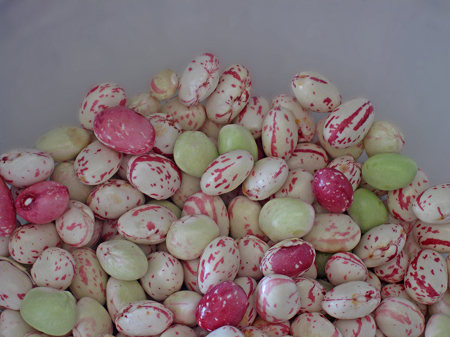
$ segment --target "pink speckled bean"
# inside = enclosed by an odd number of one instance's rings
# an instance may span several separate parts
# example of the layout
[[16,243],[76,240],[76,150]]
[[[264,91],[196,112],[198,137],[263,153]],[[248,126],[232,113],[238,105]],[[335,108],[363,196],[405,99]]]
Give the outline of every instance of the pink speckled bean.
[[159,100],[157,100],[148,93],[141,93],[134,96],[127,101],[126,107],[131,109],[143,116],[147,117],[151,114],[160,112],[161,104]]
[[298,101],[304,108],[317,112],[330,112],[341,104],[341,97],[335,85],[322,75],[313,71],[305,71],[295,75],[292,81],[292,89]]
[[362,98],[356,98],[342,104],[331,112],[331,113],[326,120],[323,129],[323,134],[324,140],[328,142],[332,147],[339,148],[346,148],[356,145],[362,141],[364,137],[368,132],[373,122],[374,114],[374,108],[369,100]]
[[254,236],[264,241],[268,241],[268,238],[259,226],[259,214],[261,210],[260,202],[251,200],[245,196],[237,196],[231,200],[228,206],[228,211],[230,226],[230,236],[236,239],[249,235]]
[[226,325],[215,330],[208,334],[208,336],[213,337],[244,337],[244,334],[238,329],[232,326]]
[[361,170],[361,164],[357,162],[352,156],[347,155],[345,156],[337,157],[328,164],[327,167],[336,169],[344,174],[350,182],[352,186],[354,191],[357,189],[360,184],[362,179]]
[[387,263],[377,267],[373,269],[376,275],[382,280],[389,283],[394,283],[401,282],[405,275],[410,261],[408,255],[403,249],[395,258]]
[[169,253],[159,251],[150,254],[147,259],[148,261],[148,268],[146,273],[140,280],[142,286],[146,293],[153,299],[159,301],[163,301],[172,294],[180,290],[184,279],[183,268],[179,260],[174,257]]
[[289,169],[288,177],[283,185],[271,198],[282,197],[288,197],[302,200],[310,204],[314,202],[315,198],[312,191],[312,187],[313,175],[307,171],[298,167],[297,169]]
[[325,213],[321,214],[316,214],[315,217],[314,224],[310,232],[303,237],[303,240],[311,243],[315,249],[322,252],[335,253],[345,251],[351,251],[358,243],[361,237],[361,231],[359,226],[346,214]]
[[72,330],[73,337],[81,337],[98,336],[104,334],[113,334],[113,328],[111,318],[105,308],[95,300],[89,297],[84,297],[79,300],[76,305],[77,309],[77,317],[75,325]]
[[328,117],[324,117],[318,121],[316,127],[316,132],[318,140],[320,145],[327,153],[331,158],[335,158],[347,155],[349,155],[356,159],[360,157],[364,151],[364,142],[360,142],[353,146],[346,148],[334,148],[324,139],[323,134],[323,127],[327,118]]
[[445,293],[444,295],[439,301],[428,306],[428,311],[429,315],[437,314],[438,313],[442,313],[450,316],[450,289],[448,289]]
[[351,184],[343,173],[333,168],[324,168],[317,171],[314,175],[312,186],[313,186],[313,193],[318,203],[327,210],[332,213],[342,213],[349,209],[353,202],[353,189]]
[[327,262],[325,266],[325,272],[326,276],[330,283],[336,286],[347,282],[356,281],[366,281],[368,277],[368,270],[361,259],[353,253],[347,252],[339,252],[330,257]]
[[161,114],[165,115],[169,115],[184,131],[196,131],[200,129],[204,123],[206,119],[206,112],[204,107],[202,103],[198,103],[193,105],[187,106],[182,103],[179,96],[174,97],[161,106]]
[[130,210],[125,213],[118,219],[117,226],[118,231],[123,237],[132,242],[139,244],[156,244],[164,241],[171,225],[177,218],[175,214],[166,207],[158,205],[141,205]]
[[259,316],[258,315],[252,326],[257,328],[261,330],[271,337],[274,336],[281,336],[288,335],[290,330],[291,325],[290,321],[286,321],[278,323],[275,323],[269,322],[265,320]]
[[266,252],[269,248],[269,245],[262,240],[254,236],[250,235],[246,235],[236,240],[240,255],[240,264],[237,276],[240,277],[250,277],[256,280],[260,280],[264,276],[260,269],[260,265],[263,258]]
[[240,255],[238,247],[236,243],[232,238],[224,236],[219,236],[206,246],[201,255],[198,267],[198,278],[199,288],[202,293],[205,294],[218,284],[225,281],[232,281],[237,275],[240,263]]
[[197,104],[207,98],[215,89],[219,81],[219,59],[211,53],[204,53],[204,54],[197,56],[184,70],[179,80],[178,91],[180,98],[180,102],[187,106],[191,106]]
[[300,293],[294,281],[288,276],[277,274],[271,274],[260,280],[256,289],[256,302],[258,315],[268,322],[278,323],[286,321],[294,317],[299,310],[301,305],[300,300]]
[[205,194],[212,195],[220,195],[231,191],[235,189],[245,180],[252,170],[254,163],[253,157],[248,151],[236,149],[227,152],[221,155],[209,164],[202,176],[200,182],[201,189]]
[[237,326],[244,316],[245,313],[248,306],[248,299],[246,294],[242,287],[231,281],[224,281],[214,286],[207,292],[205,294],[199,302],[196,312],[196,321],[200,327],[208,331],[212,331],[221,327],[222,326]]
[[79,112],[79,120],[83,128],[92,131],[95,117],[100,112],[110,107],[118,106],[124,106],[126,103],[126,95],[124,89],[116,84],[112,83],[101,83],[90,90],[86,95],[81,104]]
[[145,202],[145,198],[143,194],[132,186],[129,182],[117,179],[111,179],[106,182],[96,186],[90,193],[87,199],[86,204],[93,212],[96,217],[103,220],[106,219],[116,219],[129,210],[144,203]]
[[0,175],[6,183],[18,188],[27,187],[39,182],[44,181],[51,175],[54,169],[54,161],[50,155],[45,152],[31,148],[17,148],[4,153],[0,157]]
[[118,331],[122,333],[134,336],[151,336],[160,334],[168,328],[173,323],[173,313],[163,305],[155,301],[149,300],[141,300],[132,302],[120,309],[115,320],[115,324]]
[[311,336],[318,337],[344,337],[341,333],[325,316],[320,313],[313,312],[315,313],[304,313],[296,317],[291,326],[290,332],[293,337]]
[[94,222],[95,218],[91,209],[84,204],[78,201],[71,200],[67,209],[62,216],[55,220],[56,228],[58,234],[64,242],[75,247],[83,247],[90,241],[94,233]]
[[49,247],[59,247],[62,243],[54,223],[38,224],[27,224],[17,227],[9,238],[9,252],[11,257],[16,261],[23,264],[33,264],[42,252]]
[[180,336],[187,337],[197,337],[197,335],[195,331],[189,327],[185,325],[179,324],[174,324],[164,331],[160,336],[161,337],[176,337]]
[[258,96],[252,96],[244,108],[233,121],[236,124],[243,126],[250,131],[254,138],[257,139],[261,138],[262,126],[264,118],[271,108],[270,103],[264,97]]
[[268,334],[261,330],[257,328],[252,326],[248,326],[248,327],[241,329],[241,331],[244,335],[246,337],[268,337]]
[[69,192],[67,187],[60,183],[53,181],[44,181],[32,185],[21,192],[15,202],[15,208],[18,215],[25,220],[31,223],[42,224],[54,221],[62,215],[68,207],[69,201]]
[[328,154],[323,148],[318,145],[311,143],[298,143],[291,156],[287,161],[290,170],[299,168],[304,169],[310,173],[313,174],[320,169],[325,168],[328,164]]
[[450,183],[442,183],[429,188],[417,196],[412,206],[412,209],[414,213],[421,221],[438,224],[450,224]]
[[376,324],[374,318],[370,315],[368,315],[363,317],[349,320],[344,320],[338,319],[333,322],[333,325],[342,333],[343,337],[375,337],[376,329]]
[[114,175],[118,171],[122,158],[122,154],[107,147],[97,140],[90,144],[79,153],[74,163],[75,172],[78,179],[83,183],[87,185],[97,185],[106,181]]
[[339,285],[335,287],[326,294],[322,302],[322,308],[331,316],[340,319],[352,319],[364,317],[377,308],[381,301],[381,296],[379,291],[374,287],[363,281],[351,281]]
[[304,276],[301,276],[294,279],[294,280],[300,293],[300,300],[301,306],[297,314],[301,314],[309,312],[319,312],[323,314],[325,313],[322,308],[322,301],[327,291],[326,291],[325,287],[315,280]]
[[316,128],[314,117],[311,112],[300,105],[295,97],[285,94],[281,94],[276,96],[272,99],[272,108],[282,107],[289,110],[292,114],[298,127],[298,142],[303,142],[307,143],[311,141],[314,137]]
[[104,305],[106,301],[106,286],[108,278],[107,274],[101,266],[95,251],[90,248],[85,247],[74,250],[72,253],[76,263],[75,274],[73,281],[69,288],[74,297],[78,300],[84,297],[90,297],[96,300],[101,304]]
[[249,101],[251,93],[251,80],[249,72],[245,67],[239,64],[234,64],[225,69],[220,78],[217,86],[212,94],[207,98],[205,106],[208,118],[217,123],[228,123],[234,119],[239,114]]
[[421,249],[431,249],[437,252],[442,253],[450,253],[450,226],[445,224],[446,225],[438,224],[432,224],[426,223],[418,220],[414,222],[412,233],[412,238],[413,242],[419,245]]
[[446,333],[447,335],[450,328],[450,316],[445,314],[440,313],[438,314],[432,315],[429,319],[426,326],[425,332],[425,336],[428,337],[439,337],[445,335]]
[[174,293],[169,296],[164,300],[163,304],[174,314],[174,318],[173,323],[184,324],[190,327],[193,327],[197,325],[195,314],[198,304],[202,297],[199,293],[193,291],[187,290],[182,290]]
[[390,283],[392,284],[385,284],[380,291],[382,300],[386,298],[394,296],[395,297],[399,297],[407,300],[411,302],[417,306],[423,315],[426,315],[428,311],[428,306],[424,304],[419,303],[415,301],[409,296],[403,283],[394,283],[396,284]]
[[381,291],[382,286],[380,280],[376,274],[370,270],[368,272],[368,277],[366,281],[368,283],[373,286],[378,290]]
[[440,254],[432,250],[426,249],[422,250],[411,260],[404,279],[406,291],[412,299],[420,303],[429,305],[435,303],[441,299],[448,287],[448,274],[446,261]]
[[213,196],[206,194],[202,191],[198,191],[190,196],[185,202],[183,206],[182,212],[182,216],[191,215],[205,215],[209,217],[215,221],[219,228],[219,236],[227,236],[229,233],[229,223],[228,212],[226,207],[222,200],[219,196]]
[[406,240],[406,234],[401,225],[397,224],[383,224],[373,228],[364,234],[358,244],[353,251],[356,255],[362,259],[365,265],[369,268],[380,266],[392,260],[403,250]]
[[45,249],[33,265],[30,271],[30,273],[35,283],[39,286],[48,286],[56,289],[63,290],[67,289],[72,282],[75,274],[75,266],[76,262],[71,253],[61,248],[55,247],[52,247]]
[[389,297],[384,299],[374,313],[374,317],[378,328],[387,336],[402,336],[419,337],[423,333],[425,326],[424,316],[413,303],[405,299],[397,297]]
[[412,207],[414,202],[418,195],[425,191],[429,186],[428,182],[428,178],[422,170],[418,169],[418,171],[414,179],[408,186],[395,190],[389,191],[387,195],[387,205],[391,214],[397,219],[402,221],[409,222],[413,221],[417,219],[417,217],[414,213]]
[[275,157],[268,157],[258,160],[255,164],[251,172],[242,185],[242,192],[251,200],[264,200],[280,189],[286,181],[288,174],[288,165],[284,159]]
[[270,110],[266,115],[263,121],[261,138],[264,152],[268,157],[278,157],[287,160],[292,154],[298,142],[298,128],[293,115],[289,110],[282,107],[278,107]]
[[260,265],[260,270],[265,276],[273,274],[279,274],[288,276],[292,278],[300,276],[314,264],[316,253],[313,246],[309,243],[299,238],[289,238],[281,241],[269,248],[265,253]]
[[81,182],[76,176],[74,164],[74,161],[66,161],[68,162],[63,162],[56,165],[54,170],[51,176],[50,175],[50,180],[58,182],[64,185],[68,188],[70,200],[76,200],[85,203],[89,194],[94,187],[94,186],[87,185]]
[[24,267],[18,263],[6,257],[0,257],[0,307],[13,310],[19,310],[21,303],[27,292],[33,288],[34,284],[31,277]]
[[155,153],[163,155],[169,158],[169,159],[173,158],[173,151],[175,142],[178,137],[183,131],[181,125],[176,121],[169,115],[159,114],[151,114],[148,119],[154,127],[155,133],[155,141],[152,150]]
[[166,100],[173,96],[177,90],[179,84],[179,80],[177,75],[172,69],[167,69],[160,72],[151,80],[150,85],[149,91],[151,96],[156,100],[161,101]]
[[174,162],[164,156],[150,153],[138,156],[132,157],[128,163],[127,168],[127,177],[129,182],[138,190],[152,198],[159,200],[166,199],[172,196],[181,185],[181,172]]
[[12,194],[2,177],[0,177],[0,241],[2,237],[6,237],[10,236],[14,229],[16,225],[16,214],[14,204],[14,199]]
[[98,140],[108,147],[118,152],[136,155],[143,154],[150,151],[153,147],[155,140],[155,130],[149,120],[140,114],[126,107],[116,106],[104,110],[97,114],[94,121],[94,133]]

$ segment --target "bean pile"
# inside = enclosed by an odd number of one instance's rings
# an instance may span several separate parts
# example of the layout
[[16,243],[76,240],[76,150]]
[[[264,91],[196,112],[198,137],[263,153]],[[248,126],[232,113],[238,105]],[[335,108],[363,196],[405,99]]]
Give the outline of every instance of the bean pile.
[[[79,126],[56,127],[40,137],[33,148],[15,148],[0,155],[0,337],[71,336],[75,337],[220,336],[232,337],[313,336],[445,336],[450,328],[449,257],[443,257],[450,252],[450,182],[429,187],[427,175],[409,158],[400,153],[405,142],[402,132],[388,121],[375,121],[374,104],[360,97],[343,102],[336,86],[318,72],[304,71],[292,77],[292,94],[279,94],[270,102],[262,96],[251,96],[251,74],[243,65],[234,64],[221,71],[218,57],[206,52],[189,63],[180,77],[172,70],[163,70],[151,80],[149,91],[129,99],[121,86],[105,82],[92,88],[80,103]],[[313,116],[323,115],[317,125]],[[365,150],[368,160],[360,159]]]

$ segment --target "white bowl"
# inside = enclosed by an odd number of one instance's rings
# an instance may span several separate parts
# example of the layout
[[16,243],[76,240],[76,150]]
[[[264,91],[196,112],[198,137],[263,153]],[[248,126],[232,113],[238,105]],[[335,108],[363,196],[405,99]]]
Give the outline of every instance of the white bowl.
[[19,147],[31,147],[39,136],[53,127],[67,124],[78,125],[78,108],[85,94],[93,85],[107,81],[117,83],[124,87],[129,97],[147,91],[150,79],[161,70],[171,68],[180,75],[184,68],[195,56],[208,51],[219,57],[223,69],[234,63],[244,64],[252,74],[253,94],[263,96],[270,100],[278,93],[293,94],[290,85],[292,77],[300,71],[314,70],[326,76],[338,87],[344,101],[359,96],[367,97],[375,105],[375,120],[388,120],[400,127],[407,140],[402,153],[412,158],[428,176],[432,184],[450,181],[450,3],[446,1],[272,1],[87,1],[33,1],[0,1],[0,153]]

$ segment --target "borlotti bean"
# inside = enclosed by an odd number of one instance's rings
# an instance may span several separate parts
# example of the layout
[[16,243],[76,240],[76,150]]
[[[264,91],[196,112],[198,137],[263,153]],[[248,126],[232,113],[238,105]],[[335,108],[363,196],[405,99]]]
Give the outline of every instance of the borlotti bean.
[[198,56],[190,62],[183,72],[179,80],[178,91],[180,102],[187,106],[191,106],[197,104],[207,98],[215,89],[219,81],[220,74],[219,73],[219,59],[214,55],[210,53],[205,53]]
[[200,180],[200,185],[203,192],[210,195],[220,195],[231,191],[238,187],[247,177],[250,173],[254,165],[254,160],[252,156],[248,151],[242,150],[232,150],[221,155],[208,165]]
[[374,108],[370,101],[364,98],[356,98],[340,105],[339,107],[335,108],[327,118],[323,127],[323,134],[324,140],[328,142],[332,147],[339,148],[346,148],[357,144],[362,141],[365,136],[368,132],[373,122],[374,114]]
[[226,68],[220,77],[216,88],[206,100],[205,108],[208,118],[217,123],[229,123],[239,114],[249,101],[251,94],[251,80],[249,71],[242,65],[238,64],[234,64]]
[[255,139],[261,138],[262,126],[265,115],[270,111],[271,107],[270,103],[264,97],[258,96],[252,96],[244,108],[233,121],[234,123],[242,126],[249,130]]
[[44,181],[51,175],[54,169],[54,159],[47,153],[36,149],[28,148],[20,148],[18,149],[14,149],[2,154],[0,157],[0,174],[6,183],[12,186],[20,188],[27,187],[39,182]]
[[155,131],[152,125],[148,119],[129,108],[120,106],[116,106],[104,110],[97,114],[94,121],[94,133],[98,140],[108,147],[122,153],[137,155],[146,153],[152,149],[155,141]]
[[[449,276],[450,258],[440,254],[450,252],[450,182],[428,187],[428,179],[412,160],[400,154],[405,139],[399,129],[387,121],[373,123],[374,109],[369,101],[359,97],[342,104],[338,90],[322,75],[309,71],[294,76],[293,95],[280,94],[270,102],[262,96],[251,97],[250,72],[239,63],[226,69],[219,78],[219,62],[216,56],[205,52],[189,63],[179,80],[174,70],[162,70],[151,80],[148,93],[136,94],[128,103],[123,89],[109,82],[95,87],[85,96],[79,113],[80,127],[56,127],[40,137],[33,148],[16,148],[0,155],[0,309],[0,337],[74,336],[123,337],[228,336],[232,337],[313,336],[436,336],[445,334],[450,314]],[[315,125],[314,112],[332,112]],[[368,160],[359,159],[365,148]],[[429,318],[426,331],[424,317]]]
[[79,112],[79,120],[82,127],[89,131],[93,131],[93,127],[95,116],[102,111],[110,107],[119,106],[125,106],[127,99],[126,94],[123,88],[113,83],[102,83],[89,90],[81,104]]
[[282,107],[278,107],[270,110],[265,117],[263,121],[261,138],[264,152],[268,157],[278,157],[287,160],[292,154],[298,142],[298,128],[293,115],[288,109]]
[[304,108],[317,112],[330,112],[338,107],[341,102],[341,97],[336,87],[324,76],[314,71],[305,71],[295,75],[292,81],[292,89],[298,101]]
[[272,107],[275,108],[281,107],[286,109],[290,111],[294,117],[296,123],[298,127],[298,142],[311,142],[315,135],[316,127],[314,117],[310,111],[304,108],[300,105],[295,97],[285,94],[281,94],[276,96],[272,99]]
[[196,131],[200,129],[204,123],[206,119],[206,114],[205,109],[202,103],[194,104],[196,105],[187,106],[182,103],[178,97],[173,97],[161,106],[161,114],[169,115],[174,121],[180,125],[183,130],[190,131]]

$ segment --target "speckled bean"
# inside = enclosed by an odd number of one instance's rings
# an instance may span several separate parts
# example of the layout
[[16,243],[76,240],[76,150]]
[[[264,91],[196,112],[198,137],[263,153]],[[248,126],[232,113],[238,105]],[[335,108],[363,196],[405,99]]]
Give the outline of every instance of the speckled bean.
[[384,299],[374,313],[374,317],[378,328],[388,337],[399,336],[404,336],[419,337],[425,329],[425,322],[424,317],[415,304],[405,299],[397,297],[389,297]]
[[64,185],[68,188],[69,194],[70,199],[79,201],[85,203],[89,194],[94,187],[89,185],[83,184],[76,176],[74,164],[74,161],[69,161],[67,162],[63,162],[56,165],[54,170],[51,176],[50,175],[50,180],[58,182]]
[[299,168],[304,169],[310,173],[313,174],[320,169],[325,168],[328,164],[328,155],[324,149],[318,145],[313,143],[298,143],[293,152],[291,156],[287,161],[290,170]]
[[237,275],[239,277],[250,277],[256,280],[260,280],[264,276],[260,269],[260,265],[263,258],[266,252],[269,248],[269,245],[260,239],[255,236],[247,235],[235,240],[238,247],[240,256],[240,264],[239,269]]
[[257,317],[256,304],[256,297],[255,293],[257,285],[257,281],[250,277],[238,277],[233,281],[242,288],[247,295],[247,299],[248,305],[246,309],[245,313],[243,317],[237,326],[242,331],[244,328],[252,325]]
[[19,310],[22,301],[26,293],[33,288],[32,278],[23,266],[5,257],[0,257],[0,307],[13,310]]
[[363,281],[351,281],[339,285],[335,287],[326,294],[322,302],[322,308],[331,316],[340,319],[354,319],[363,317],[371,313],[377,308],[381,301],[381,296],[379,291],[374,287]]
[[161,105],[160,101],[154,98],[148,93],[141,93],[134,96],[128,100],[126,106],[136,112],[146,117],[153,113],[157,113],[161,110]]
[[198,131],[202,126],[206,119],[206,112],[204,107],[202,103],[197,103],[193,105],[187,106],[182,103],[180,96],[175,96],[169,100],[161,106],[161,114],[168,115],[185,131]]
[[440,313],[431,316],[428,321],[424,332],[426,337],[434,337],[445,336],[445,334],[447,334],[450,329],[450,316]]
[[205,105],[208,118],[218,123],[227,123],[231,121],[239,114],[249,101],[251,93],[251,80],[249,72],[245,67],[239,64],[235,64],[226,68],[220,77],[217,87],[215,89],[207,99]]
[[163,155],[171,159],[173,158],[173,153],[174,147],[176,140],[183,130],[180,124],[176,121],[169,115],[159,113],[157,114],[151,114],[148,119],[154,127],[155,133],[155,141],[152,150],[155,153]]
[[294,278],[294,282],[295,282],[300,293],[300,301],[301,305],[298,314],[301,314],[309,312],[318,312],[325,313],[322,308],[322,301],[327,291],[326,291],[325,287],[315,280],[304,276],[299,276],[301,277]]
[[290,332],[293,337],[301,337],[306,335],[321,337],[344,337],[341,333],[325,316],[320,313],[304,313],[296,317],[291,326]]
[[268,238],[261,229],[259,225],[259,215],[261,208],[261,206],[259,202],[251,200],[245,196],[237,196],[231,200],[228,206],[228,211],[230,227],[230,236],[236,239],[240,238],[246,235],[252,235],[264,241],[268,241]]
[[42,252],[49,247],[60,247],[62,243],[54,223],[48,223],[39,225],[31,224],[27,224],[17,227],[9,238],[9,251],[11,258],[22,264],[33,264]]
[[310,142],[314,138],[315,134],[316,127],[314,117],[311,112],[300,105],[295,97],[285,94],[281,94],[276,96],[272,99],[272,108],[282,107],[290,111],[292,114],[298,127],[298,142]]
[[136,280],[129,281],[119,280],[113,277],[110,277],[107,282],[106,287],[106,293],[107,299],[106,303],[108,312],[113,322],[116,319],[118,311],[129,303],[135,301],[142,300],[146,300],[146,294],[139,282]]
[[206,246],[201,255],[198,267],[198,278],[199,288],[202,293],[205,294],[218,284],[225,281],[232,281],[237,275],[240,263],[240,255],[238,247],[236,243],[232,238],[224,236],[219,236],[213,240]]
[[405,142],[404,137],[401,131],[396,126],[391,123],[387,121],[378,121],[373,123],[364,139],[364,147],[368,157],[381,153],[400,153],[402,149]]
[[244,337],[244,335],[240,330],[235,327],[227,325],[225,325],[213,331],[208,334],[210,337]]
[[295,75],[292,81],[292,89],[298,101],[304,108],[317,112],[330,112],[341,104],[341,97],[335,85],[329,81],[326,77],[314,71],[304,71]]
[[84,247],[72,251],[72,255],[74,258],[76,263],[75,276],[69,288],[71,292],[77,300],[87,296],[97,300],[100,304],[104,305],[106,301],[106,287],[108,276],[101,265],[94,250],[93,249]]
[[173,313],[163,305],[155,301],[149,300],[132,301],[120,310],[119,311],[115,320],[115,324],[118,331],[124,334],[135,336],[152,336],[160,334],[168,328],[173,323]]
[[76,158],[74,164],[75,172],[78,179],[83,183],[89,185],[97,185],[106,181],[114,175],[118,171],[122,157],[122,153],[113,150],[103,145],[100,141],[96,140],[83,149]]
[[111,318],[105,308],[95,300],[89,297],[83,297],[76,303],[77,313],[76,322],[72,330],[73,337],[82,337],[97,336],[103,334],[113,334],[113,328]]
[[91,209],[84,204],[78,201],[70,200],[69,205],[64,214],[55,221],[56,229],[59,235],[64,242],[75,247],[83,247],[91,240],[94,233],[94,222],[95,218]]
[[312,187],[313,175],[307,171],[298,167],[297,169],[289,169],[288,176],[284,184],[271,198],[284,197],[288,197],[302,200],[310,204],[314,202],[315,198],[312,191]]
[[373,268],[376,275],[382,280],[389,283],[395,283],[403,281],[405,275],[410,261],[408,255],[402,250],[395,258],[387,263],[377,267]]
[[98,113],[110,107],[119,106],[124,106],[126,103],[126,95],[124,89],[116,84],[105,82],[107,83],[102,83],[90,89],[82,101],[79,112],[79,121],[84,129],[92,131],[95,117]]
[[189,64],[184,70],[179,80],[178,93],[180,97],[180,101],[187,106],[195,105],[207,98],[215,89],[219,81],[219,59],[214,55],[210,53],[205,53],[198,56],[192,61]]
[[353,253],[349,252],[337,252],[327,260],[325,267],[325,273],[328,280],[332,285],[337,286],[344,283],[354,281],[366,281],[368,277],[368,270],[361,259]]
[[172,97],[175,93],[178,87],[179,81],[177,74],[173,70],[167,69],[160,72],[151,79],[149,91],[152,97],[157,100],[160,101],[166,100]]
[[415,215],[422,221],[430,223],[442,224],[446,224],[450,223],[450,183],[442,183],[426,189],[423,193],[419,194],[413,203],[412,208]]
[[129,182],[138,190],[152,198],[159,200],[166,199],[172,196],[181,184],[181,172],[174,162],[167,158],[161,155],[151,153],[138,156],[132,157],[128,163],[127,168],[127,177]]
[[255,139],[261,138],[262,125],[264,118],[271,108],[270,103],[264,97],[258,96],[254,96],[250,98],[247,104],[243,109],[233,121],[233,123],[240,125],[244,127],[249,130]]
[[38,332],[28,324],[25,321],[18,310],[4,309],[0,314],[0,333],[2,337],[15,337],[28,335],[28,333]]
[[151,253],[147,258],[148,262],[148,268],[146,273],[140,279],[141,284],[145,292],[153,299],[157,301],[163,301],[172,294],[180,290],[183,284],[184,277],[181,263],[169,253],[159,251]]
[[406,234],[401,225],[397,224],[383,224],[373,228],[364,234],[358,244],[353,251],[358,257],[362,259],[365,265],[369,268],[380,266],[394,259],[404,248],[406,240]]
[[0,174],[6,183],[18,188],[27,187],[39,182],[44,181],[51,175],[54,169],[54,160],[48,153],[32,148],[20,148],[18,149],[14,149],[4,153],[0,157]]
[[323,127],[323,134],[324,140],[328,142],[332,147],[339,148],[346,148],[360,143],[368,132],[373,122],[374,116],[374,108],[370,101],[364,98],[354,98],[340,105],[339,107],[335,108],[327,118]]
[[338,157],[331,161],[327,166],[327,167],[336,169],[341,172],[345,175],[352,185],[354,192],[360,184],[362,179],[361,172],[361,164],[357,162],[352,156],[346,155],[344,156]]
[[342,333],[343,337],[375,337],[376,329],[376,324],[374,318],[370,315],[368,315],[363,317],[349,320],[344,320],[338,319],[333,322],[333,325]]
[[48,286],[60,290],[64,290],[68,288],[74,279],[76,263],[72,254],[65,250],[57,247],[49,247],[42,252],[33,265],[30,271],[32,277],[37,286]]
[[316,214],[311,231],[303,237],[304,240],[311,243],[317,251],[332,253],[346,251],[351,251],[358,243],[361,237],[361,232],[359,226],[346,214],[325,213],[321,214]]

